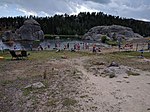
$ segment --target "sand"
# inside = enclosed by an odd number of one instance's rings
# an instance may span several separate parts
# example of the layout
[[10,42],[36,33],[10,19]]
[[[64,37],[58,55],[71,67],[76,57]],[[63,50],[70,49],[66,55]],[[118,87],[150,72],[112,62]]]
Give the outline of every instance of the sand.
[[[9,62],[9,67],[0,73],[0,78],[5,81],[5,82],[1,83],[0,90],[1,88],[0,97],[1,99],[0,104],[0,108],[1,112],[27,112],[31,111],[36,112],[95,112],[150,112],[150,72],[132,68],[132,67],[129,68],[125,66],[120,65],[123,69],[119,68],[115,69],[118,77],[110,78],[107,76],[103,77],[100,75],[104,70],[104,69],[108,68],[106,64],[102,65],[94,65],[86,66],[93,57],[77,57],[79,58],[67,59],[51,60],[43,62],[35,62],[30,60],[22,61],[14,61]],[[31,84],[37,82],[41,82],[47,87],[42,89],[38,89],[30,91],[24,95],[24,87]],[[130,69],[140,74],[137,76],[128,76],[123,70]],[[46,67],[47,79],[43,79],[43,73]],[[5,79],[10,80],[6,82]],[[31,78],[31,72],[33,76]],[[96,72],[94,71],[99,70]]]

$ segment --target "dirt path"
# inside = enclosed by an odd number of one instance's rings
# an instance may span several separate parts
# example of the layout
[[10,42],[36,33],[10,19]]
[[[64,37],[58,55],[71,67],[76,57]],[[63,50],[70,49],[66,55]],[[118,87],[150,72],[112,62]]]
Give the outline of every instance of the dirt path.
[[82,96],[81,105],[83,105],[83,111],[90,112],[92,111],[97,112],[149,112],[150,110],[150,101],[147,99],[150,99],[150,77],[145,74],[149,74],[148,73],[142,72],[142,75],[136,77],[122,78],[113,78],[111,79],[107,77],[105,78],[100,77],[93,75],[95,73],[89,72],[84,68],[84,63],[82,62],[86,59],[80,58],[73,61],[77,64],[72,63],[75,68],[79,71],[81,71],[84,76],[84,78],[81,85]]

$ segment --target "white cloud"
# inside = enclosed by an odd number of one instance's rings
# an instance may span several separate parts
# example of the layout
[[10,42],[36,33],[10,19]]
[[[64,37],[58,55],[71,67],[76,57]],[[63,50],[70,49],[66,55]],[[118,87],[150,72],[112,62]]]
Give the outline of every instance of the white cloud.
[[72,13],[70,14],[77,14],[81,12],[98,12],[98,10],[96,10],[96,9],[89,6],[88,2],[83,3],[85,4],[73,3],[71,3],[73,7],[74,5],[75,7],[71,9],[70,7],[70,9]]
[[28,15],[33,15],[37,16],[37,13],[32,11],[27,10],[22,8],[17,8],[18,11],[23,12],[25,15],[30,16]]
[[49,14],[43,11],[41,11],[39,16],[51,16]]
[[[63,13],[72,14],[76,14],[80,12],[97,12],[101,11],[105,13],[119,16],[124,17],[130,18],[134,18],[138,19],[143,18],[143,20],[149,20],[150,16],[149,11],[150,13],[150,0],[0,0],[0,9],[7,9],[4,11],[5,10],[1,10],[1,12],[0,17],[3,13],[5,15],[6,10],[11,13],[7,13],[11,15],[17,13],[24,15],[29,15],[46,16],[50,16],[56,14],[65,14]],[[12,13],[12,10],[14,10],[14,13]]]
[[9,6],[6,4],[4,4],[0,6],[0,9],[5,9]]
[[143,21],[150,22],[150,18],[149,20],[147,19],[140,18],[142,19],[138,18],[136,19],[138,20],[142,20]]

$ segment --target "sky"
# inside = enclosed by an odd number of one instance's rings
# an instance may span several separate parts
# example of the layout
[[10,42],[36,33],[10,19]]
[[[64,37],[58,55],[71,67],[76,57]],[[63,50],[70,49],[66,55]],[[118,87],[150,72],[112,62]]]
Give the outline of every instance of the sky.
[[32,15],[44,17],[47,16],[52,16],[56,14],[66,14],[64,13],[71,14],[77,14],[80,12],[103,12],[106,14],[128,18],[131,18],[150,22],[150,0],[0,0],[0,17],[17,16],[27,16]]

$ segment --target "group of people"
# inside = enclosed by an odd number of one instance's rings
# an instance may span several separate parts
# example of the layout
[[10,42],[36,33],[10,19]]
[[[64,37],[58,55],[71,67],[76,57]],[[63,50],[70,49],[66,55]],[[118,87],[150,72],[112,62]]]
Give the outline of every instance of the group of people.
[[[93,53],[100,52],[101,52],[101,48],[99,47],[95,44],[88,45],[90,44],[88,43],[76,43],[70,44],[72,43],[67,43],[61,44],[60,42],[58,43],[54,43],[53,47],[55,47],[51,49],[62,50],[62,49],[65,50],[77,51],[84,50],[92,50]],[[51,48],[51,44],[50,43],[46,43],[48,44],[43,47],[44,46],[40,45],[38,46],[38,50],[50,49]]]
[[78,50],[78,51],[82,49],[89,49],[89,44],[87,43],[72,43],[74,44],[70,43],[63,43],[57,42],[59,43],[54,43],[53,45],[49,43],[47,43],[44,45],[40,45],[38,46],[38,50],[51,49],[59,49],[70,50],[71,49]]
[[[85,50],[89,50],[93,52],[93,53],[100,52],[101,52],[101,50],[99,46],[98,48],[96,44],[82,43],[77,42],[79,43],[63,43],[57,42],[59,43],[54,43],[53,45],[49,43],[47,43],[44,45],[40,44],[37,48],[38,51],[47,50],[45,49],[51,50],[49,49],[63,50],[61,49],[66,50],[76,51]],[[29,50],[31,50],[32,52],[33,48],[33,45],[30,44],[29,46]],[[17,50],[17,45],[12,46],[14,47],[14,50]]]
[[[61,49],[66,50],[76,51],[85,50],[89,50],[93,52],[93,53],[97,52],[101,52],[101,51],[100,47],[97,47],[96,44],[92,44],[94,45],[88,43],[80,42],[76,43],[78,42],[74,43],[68,43],[70,42],[66,43],[56,42],[52,44],[50,43],[40,44],[37,48],[38,51],[47,50],[45,49],[50,50],[50,49],[63,50]],[[17,50],[21,47],[18,47],[15,43],[13,46],[13,50]],[[29,50],[33,51],[31,50],[33,50],[33,45],[31,44],[29,44]],[[22,48],[23,50],[23,47]]]

